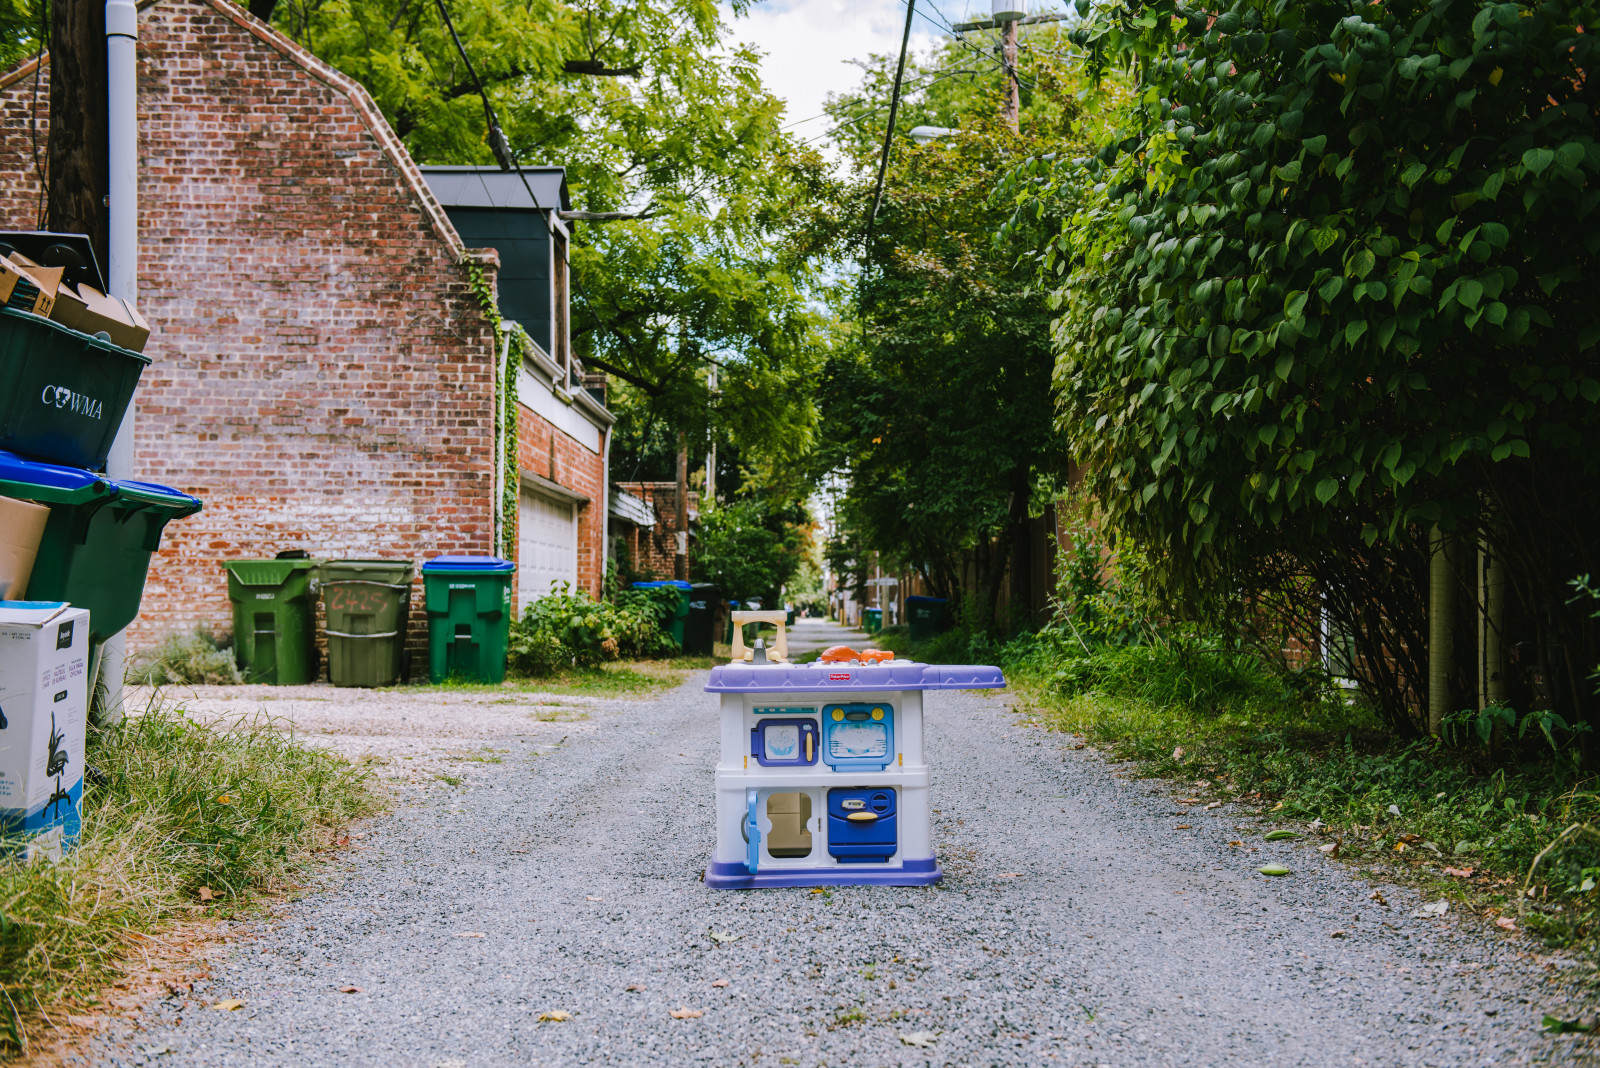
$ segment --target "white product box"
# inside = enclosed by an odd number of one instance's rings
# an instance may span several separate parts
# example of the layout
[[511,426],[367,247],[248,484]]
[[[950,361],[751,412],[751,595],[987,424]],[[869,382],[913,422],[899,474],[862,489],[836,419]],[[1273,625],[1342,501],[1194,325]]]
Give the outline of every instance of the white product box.
[[75,844],[81,829],[81,802],[89,689],[89,612],[60,602],[0,601],[0,833],[28,838],[27,855],[43,854],[56,859]]

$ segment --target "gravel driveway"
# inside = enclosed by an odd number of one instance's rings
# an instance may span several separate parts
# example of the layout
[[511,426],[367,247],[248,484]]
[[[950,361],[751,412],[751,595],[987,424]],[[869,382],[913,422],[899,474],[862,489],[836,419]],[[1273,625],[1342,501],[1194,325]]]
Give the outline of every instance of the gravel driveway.
[[[1025,725],[1000,695],[928,693],[928,760],[935,773],[935,840],[947,877],[935,888],[711,892],[697,881],[711,849],[716,706],[699,674],[657,700],[595,702],[564,743],[499,745],[501,764],[476,764],[464,784],[408,793],[396,814],[379,821],[329,878],[329,886],[249,928],[193,992],[151,1006],[141,1030],[99,1045],[104,1064],[476,1066],[505,1065],[1463,1065],[1592,1062],[1591,1039],[1539,1035],[1542,1012],[1579,1012],[1566,993],[1577,971],[1468,921],[1411,918],[1415,896],[1389,889],[1387,908],[1369,899],[1370,887],[1303,844],[1262,842],[1252,822],[1228,807],[1177,811],[1167,788],[1130,779],[1067,737]],[[1270,858],[1287,864],[1294,876],[1270,880],[1255,873]],[[206,1007],[232,997],[246,1004],[231,1013]]]

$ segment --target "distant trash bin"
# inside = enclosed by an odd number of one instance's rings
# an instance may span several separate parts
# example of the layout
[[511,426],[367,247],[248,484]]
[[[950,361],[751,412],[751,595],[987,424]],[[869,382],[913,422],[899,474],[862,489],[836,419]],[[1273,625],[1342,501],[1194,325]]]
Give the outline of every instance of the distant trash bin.
[[669,625],[674,641],[680,650],[684,650],[685,646],[686,623],[690,613],[693,596],[691,583],[681,580],[653,581],[635,582],[631,585],[636,589],[673,588],[679,593],[678,603]]
[[344,559],[329,561],[322,569],[322,596],[325,614],[324,632],[328,638],[329,681],[336,686],[373,687],[394,685],[406,676],[405,649],[414,565],[410,560]]
[[426,562],[423,567],[424,595],[429,628],[429,678],[437,684],[453,677],[493,684],[504,681],[515,565],[501,558],[482,556],[442,556]]
[[0,495],[34,501],[50,508],[26,590],[30,600],[66,602],[89,611],[91,644],[96,644],[124,629],[138,614],[150,559],[168,522],[201,511],[201,500],[178,490],[154,484],[115,479],[86,470],[27,460],[0,450]]
[[906,597],[906,614],[912,642],[930,639],[949,629],[951,620],[946,599],[913,595]]
[[721,605],[719,588],[713,584],[699,583],[692,585],[682,647],[685,654],[695,656],[711,656],[713,652],[716,618]]
[[302,685],[314,681],[317,673],[314,624],[314,607],[317,589],[318,561],[310,559],[253,559],[226,562],[229,598],[232,603],[235,659],[246,682],[274,685]]
[[883,611],[881,608],[865,608],[862,613],[863,619],[863,629],[870,634],[881,631]]
[[731,600],[727,602],[729,609],[728,619],[725,629],[724,643],[731,644],[733,639],[734,625],[732,621],[732,613],[741,609],[741,602],[735,600]]

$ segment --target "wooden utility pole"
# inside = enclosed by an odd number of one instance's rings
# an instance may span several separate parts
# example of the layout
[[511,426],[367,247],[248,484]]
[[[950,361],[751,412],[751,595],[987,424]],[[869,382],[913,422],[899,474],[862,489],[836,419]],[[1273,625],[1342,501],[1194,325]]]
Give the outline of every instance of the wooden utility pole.
[[686,434],[680,431],[677,456],[676,547],[674,577],[678,580],[687,581],[689,574],[687,549],[689,524],[688,513],[688,455]]
[[53,231],[88,234],[102,268],[108,261],[108,146],[105,0],[56,0],[51,6],[51,39],[49,45],[49,130],[47,142],[47,228]]
[[1454,635],[1458,598],[1458,537],[1435,528],[1429,541],[1430,553],[1428,679],[1428,730],[1431,735],[1438,735],[1446,715],[1456,710],[1453,689],[1456,666]]
[[1012,133],[1018,133],[1020,128],[1020,88],[1016,70],[1018,55],[1018,38],[1020,19],[1010,19],[1004,23],[1002,41],[1002,56],[1007,78],[1006,96],[1003,108],[1003,116]]

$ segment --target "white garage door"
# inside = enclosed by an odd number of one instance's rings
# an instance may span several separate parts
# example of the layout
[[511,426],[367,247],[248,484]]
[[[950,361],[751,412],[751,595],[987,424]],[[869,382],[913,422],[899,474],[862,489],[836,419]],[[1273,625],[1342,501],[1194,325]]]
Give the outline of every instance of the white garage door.
[[519,575],[517,605],[519,614],[528,603],[547,594],[561,583],[577,586],[577,533],[574,506],[524,488],[520,496],[518,529],[519,547]]

